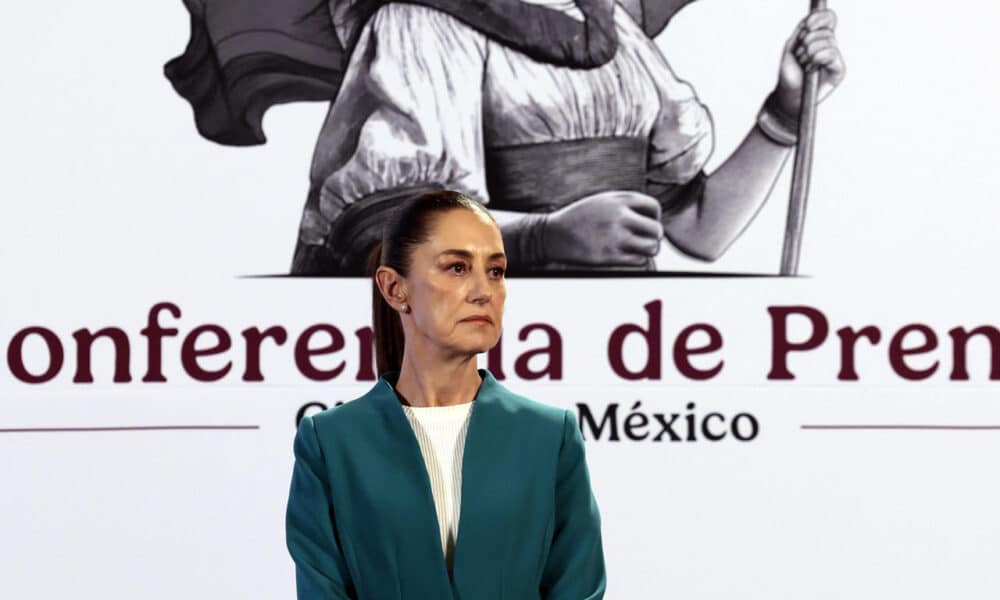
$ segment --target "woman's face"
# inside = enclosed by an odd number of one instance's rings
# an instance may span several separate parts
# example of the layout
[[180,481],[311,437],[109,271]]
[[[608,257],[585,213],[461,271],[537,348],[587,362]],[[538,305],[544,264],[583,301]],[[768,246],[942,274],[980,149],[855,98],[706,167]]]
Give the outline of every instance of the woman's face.
[[419,351],[429,345],[449,353],[465,355],[484,352],[495,346],[500,337],[506,292],[505,278],[506,260],[501,233],[495,223],[471,210],[453,209],[437,216],[427,241],[414,248],[409,276],[404,281],[406,301],[413,309],[403,317],[407,351]]

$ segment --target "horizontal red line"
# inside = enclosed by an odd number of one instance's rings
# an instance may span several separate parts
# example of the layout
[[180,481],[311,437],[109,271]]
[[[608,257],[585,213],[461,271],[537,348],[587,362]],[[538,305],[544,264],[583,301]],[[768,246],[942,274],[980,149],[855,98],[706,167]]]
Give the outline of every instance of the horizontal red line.
[[151,425],[149,426],[114,426],[92,427],[46,427],[24,428],[0,428],[0,433],[52,432],[89,432],[112,431],[138,431],[161,430],[254,430],[259,429],[260,425]]
[[802,429],[848,430],[1000,430],[1000,425],[917,425],[913,424],[907,425],[901,425],[884,424],[880,425],[801,425]]

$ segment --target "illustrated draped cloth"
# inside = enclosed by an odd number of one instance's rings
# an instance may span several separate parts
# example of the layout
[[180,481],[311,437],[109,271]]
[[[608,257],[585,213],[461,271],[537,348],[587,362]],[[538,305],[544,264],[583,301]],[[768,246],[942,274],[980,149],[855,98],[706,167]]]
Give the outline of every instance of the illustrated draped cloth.
[[[163,71],[178,93],[192,104],[199,132],[207,138],[228,145],[253,145],[266,143],[261,121],[265,110],[276,104],[300,101],[334,100],[361,26],[386,0],[182,0],[190,15],[190,39],[183,53],[166,63]],[[609,60],[616,47],[612,31],[603,34],[613,4],[612,0],[578,0],[592,25],[576,21],[557,10],[516,0],[413,0],[452,15],[506,45],[520,49],[538,61],[579,68],[595,67]],[[651,38],[658,34],[680,8],[694,0],[643,0],[644,29]]]

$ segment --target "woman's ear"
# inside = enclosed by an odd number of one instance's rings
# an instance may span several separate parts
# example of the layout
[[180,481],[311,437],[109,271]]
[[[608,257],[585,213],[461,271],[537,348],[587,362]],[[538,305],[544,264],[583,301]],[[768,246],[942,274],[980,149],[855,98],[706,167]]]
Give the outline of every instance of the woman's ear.
[[401,303],[405,303],[407,299],[406,283],[404,278],[392,267],[382,265],[377,268],[375,273],[375,277],[379,290],[383,297],[390,306],[398,309]]

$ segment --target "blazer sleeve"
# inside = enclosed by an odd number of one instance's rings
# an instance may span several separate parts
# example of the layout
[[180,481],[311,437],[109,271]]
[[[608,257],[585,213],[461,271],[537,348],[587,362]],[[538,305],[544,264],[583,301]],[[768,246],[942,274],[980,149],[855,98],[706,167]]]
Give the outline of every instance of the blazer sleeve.
[[583,437],[573,412],[567,409],[564,416],[562,445],[559,453],[556,484],[554,537],[546,560],[540,585],[541,597],[545,600],[599,600],[603,598],[606,586],[606,572],[602,545],[601,522],[596,499],[591,488]]
[[357,598],[336,533],[334,513],[324,461],[312,417],[306,415],[301,421],[294,442],[295,458],[286,515],[286,544],[295,564],[297,595],[298,600],[345,600]]

